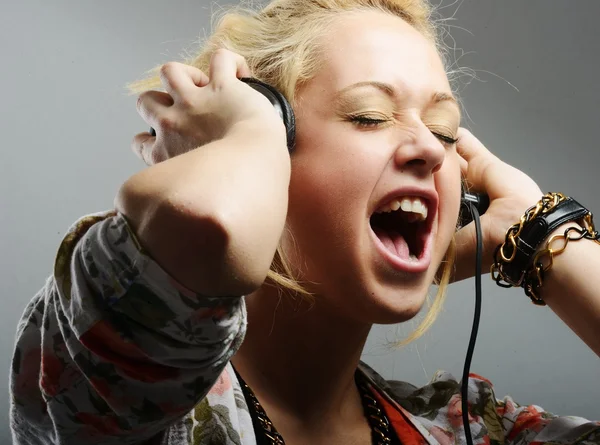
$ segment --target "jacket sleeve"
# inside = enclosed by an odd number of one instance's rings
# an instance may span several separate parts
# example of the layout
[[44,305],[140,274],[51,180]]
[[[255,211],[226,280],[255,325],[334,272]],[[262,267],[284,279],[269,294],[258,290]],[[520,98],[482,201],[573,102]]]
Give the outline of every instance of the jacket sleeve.
[[535,445],[548,444],[587,444],[600,444],[600,423],[589,421],[580,417],[558,416],[552,414],[535,405],[521,406],[517,404],[508,396],[496,402],[496,410],[503,426],[507,445],[512,444],[516,445],[527,444]]
[[573,416],[557,416],[536,405],[518,405],[509,395],[500,400],[495,397],[492,384],[486,379],[475,374],[471,374],[469,381],[469,400],[470,412],[469,417],[473,425],[472,430],[487,433],[483,437],[488,437],[488,443],[501,443],[507,445],[522,445],[563,444],[578,445],[600,444],[600,423]]
[[[535,405],[519,405],[509,396],[497,400],[492,382],[476,374],[470,374],[468,393],[469,420],[471,434],[474,445],[581,445],[600,444],[600,422],[594,422],[579,417],[559,416],[550,413]],[[400,406],[408,417],[430,443],[436,443],[441,445],[466,443],[462,409],[461,384],[450,373],[438,371],[427,385],[417,388],[404,382],[390,381],[386,382],[380,379],[377,383],[385,389]]]
[[190,411],[205,396],[242,342],[247,323],[243,297],[209,298],[186,290],[172,279],[143,251],[122,215],[111,212],[83,217],[69,231],[59,248],[53,274],[27,307],[18,326],[11,373],[11,428],[15,445],[126,444],[141,443],[159,434]]

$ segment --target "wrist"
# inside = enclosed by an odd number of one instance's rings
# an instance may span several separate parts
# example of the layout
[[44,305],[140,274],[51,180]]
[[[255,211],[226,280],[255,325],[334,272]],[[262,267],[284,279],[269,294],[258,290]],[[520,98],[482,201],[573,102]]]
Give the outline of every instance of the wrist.
[[564,251],[570,241],[577,241],[583,238],[598,239],[598,235],[595,231],[591,213],[574,199],[558,193],[549,193],[540,200],[537,205],[529,209],[519,222],[511,227],[507,233],[505,242],[496,249],[495,260],[492,270],[492,277],[500,287],[523,287],[527,296],[531,298],[532,302],[539,305],[546,305],[539,295],[544,279],[545,274],[553,267],[553,259]]
[[501,272],[503,280],[514,286],[521,286],[530,268],[534,266],[537,261],[536,251],[546,247],[551,234],[567,223],[577,221],[584,217],[589,212],[583,206],[573,199],[558,193],[548,193],[536,205],[530,208],[520,220],[508,230],[504,243],[498,247],[495,253],[495,261],[496,269]]
[[281,119],[275,115],[267,117],[263,116],[246,119],[237,122],[231,126],[224,137],[227,138],[237,138],[245,141],[245,145],[250,141],[259,141],[267,147],[282,147],[287,153],[286,142],[286,129]]
[[545,250],[549,247],[554,248],[560,247],[555,242],[550,245],[545,244],[552,240],[552,239],[563,235],[567,229],[571,228],[571,227],[579,229],[583,229],[582,225],[574,221],[570,221],[558,227],[547,235],[544,243],[540,244],[536,250],[534,256]]
[[583,229],[582,225],[575,222],[568,222],[557,228],[548,235],[546,242],[541,244],[536,251],[534,256],[546,271],[544,275],[544,282],[545,286],[539,289],[540,296],[545,302],[546,293],[543,289],[557,285],[555,279],[560,275],[563,262],[568,262],[569,257],[575,250],[573,245],[566,249],[563,254],[552,257],[551,264],[548,256],[543,254],[549,249],[558,250],[566,244],[562,237],[569,228],[575,228],[579,230]]

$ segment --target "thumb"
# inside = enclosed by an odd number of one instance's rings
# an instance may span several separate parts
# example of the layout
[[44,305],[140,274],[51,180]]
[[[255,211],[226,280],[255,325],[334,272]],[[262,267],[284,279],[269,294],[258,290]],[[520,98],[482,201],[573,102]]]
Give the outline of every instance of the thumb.
[[150,166],[155,164],[161,161],[155,152],[154,147],[156,141],[156,137],[147,132],[146,132],[135,135],[132,141],[131,146],[132,151],[147,165]]
[[471,187],[476,191],[486,191],[493,187],[491,183],[492,179],[488,173],[492,167],[501,161],[493,154],[469,131],[463,128],[459,128],[458,135],[457,152],[465,162],[461,162],[461,169],[467,183]]

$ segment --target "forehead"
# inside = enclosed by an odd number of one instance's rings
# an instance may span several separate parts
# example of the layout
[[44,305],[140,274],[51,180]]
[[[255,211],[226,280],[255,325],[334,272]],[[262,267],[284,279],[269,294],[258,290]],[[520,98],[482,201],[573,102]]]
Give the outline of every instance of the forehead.
[[314,80],[328,83],[333,89],[338,90],[357,82],[374,81],[389,83],[404,92],[423,93],[429,97],[432,92],[452,92],[441,60],[435,48],[434,44],[401,18],[386,13],[374,11],[360,11],[340,15],[334,22],[321,43],[323,63]]

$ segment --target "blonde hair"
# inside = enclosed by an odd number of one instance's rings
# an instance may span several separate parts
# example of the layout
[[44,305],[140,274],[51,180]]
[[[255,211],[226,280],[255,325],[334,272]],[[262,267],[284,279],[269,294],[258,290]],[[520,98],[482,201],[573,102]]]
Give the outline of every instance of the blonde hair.
[[[213,25],[214,32],[205,40],[198,53],[184,62],[208,73],[211,55],[217,50],[223,48],[230,50],[244,57],[254,77],[273,86],[283,93],[291,104],[295,105],[295,93],[299,85],[307,81],[315,74],[320,62],[319,42],[329,26],[340,13],[368,10],[376,10],[394,15],[401,18],[411,25],[437,46],[441,56],[443,56],[435,24],[432,18],[432,9],[426,0],[274,0],[261,10],[255,10],[250,6],[239,6],[227,9]],[[453,241],[447,253],[440,277],[436,282],[439,286],[437,294],[428,312],[418,327],[402,344],[408,343],[419,337],[431,326],[441,309],[453,265],[455,246]],[[311,297],[310,293],[301,285],[279,246],[267,277],[267,283],[301,296]],[[129,87],[132,92],[137,93],[152,89],[162,89],[158,72],[161,67],[155,67],[148,78],[132,83]]]

